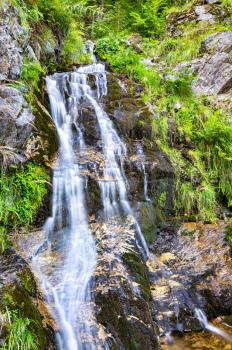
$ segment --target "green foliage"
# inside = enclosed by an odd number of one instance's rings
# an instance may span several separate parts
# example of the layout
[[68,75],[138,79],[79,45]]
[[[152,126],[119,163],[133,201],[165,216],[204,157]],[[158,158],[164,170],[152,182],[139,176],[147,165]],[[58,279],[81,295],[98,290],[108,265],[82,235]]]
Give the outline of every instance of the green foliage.
[[6,350],[14,350],[18,349],[23,350],[38,350],[38,341],[36,337],[31,333],[30,326],[32,321],[27,318],[20,317],[16,311],[9,311],[7,307],[6,310],[5,317],[8,334],[1,348],[1,349]]
[[232,254],[232,218],[230,218],[227,224],[226,229],[226,239],[230,247],[230,250]]
[[198,220],[209,221],[211,222],[216,220],[215,210],[217,206],[217,203],[215,189],[209,184],[203,182],[202,185],[195,188],[193,186],[190,182],[182,183],[178,193],[179,197],[180,213],[183,215],[192,216],[197,213],[196,217]]
[[210,170],[212,174],[212,177],[218,181],[219,189],[223,195],[225,195],[228,201],[228,205],[232,207],[232,175],[230,170],[232,162],[232,125],[228,121],[229,119],[225,117],[225,114],[219,111],[212,114],[206,121],[201,129],[197,131],[195,135],[195,139],[202,151],[208,170]]
[[191,81],[189,77],[188,76],[184,76],[182,77],[178,77],[172,80],[167,80],[165,83],[165,85],[166,93],[170,95],[179,97],[183,99],[183,98],[187,98],[191,97],[192,93]]
[[71,24],[66,37],[64,41],[63,54],[63,59],[65,62],[65,64],[83,64],[88,63],[92,60],[91,59],[88,54],[84,52],[84,44],[82,36],[83,34],[78,28],[77,24],[75,23],[71,23]]
[[38,86],[40,79],[41,75],[43,75],[46,73],[46,69],[45,68],[41,66],[39,61],[32,61],[27,58],[25,58],[23,63],[23,67],[21,75],[21,80],[26,86],[29,91],[33,91],[33,89],[39,90],[39,86]]
[[0,254],[4,253],[4,252],[10,245],[10,243],[7,235],[7,231],[5,227],[4,226],[0,226]]
[[121,37],[117,37],[111,34],[109,36],[103,37],[97,40],[95,49],[102,59],[107,59],[111,57],[113,55],[117,54],[117,53],[122,47],[125,43],[126,42],[126,38]]
[[8,229],[21,226],[28,227],[32,222],[35,214],[41,204],[43,199],[47,192],[47,188],[46,184],[48,177],[43,167],[31,164],[28,165],[19,169],[13,169],[10,173],[0,172],[0,225]]

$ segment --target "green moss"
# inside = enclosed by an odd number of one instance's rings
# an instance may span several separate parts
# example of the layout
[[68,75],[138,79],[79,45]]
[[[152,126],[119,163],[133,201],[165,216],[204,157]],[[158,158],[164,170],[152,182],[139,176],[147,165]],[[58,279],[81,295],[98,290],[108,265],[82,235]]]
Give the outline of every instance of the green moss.
[[[8,285],[4,290],[2,299],[3,301],[2,308],[9,310],[10,314],[14,316],[8,327],[8,336],[5,341],[5,346],[9,346],[10,340],[16,344],[22,342],[20,349],[24,350],[43,349],[45,345],[46,340],[41,317],[38,311],[35,306],[32,302],[30,297],[27,291],[20,287],[16,285]],[[28,332],[30,340],[34,340],[31,344],[35,343],[33,348],[32,344],[31,347],[26,347],[26,343],[27,339],[25,332]],[[16,331],[19,326],[19,322],[23,326],[24,334],[19,335]],[[6,347],[6,349],[16,349],[13,347]]]
[[149,281],[148,276],[148,272],[146,266],[142,260],[141,261],[141,256],[137,255],[136,253],[128,252],[123,255],[123,259],[130,270],[132,275],[135,280],[140,286],[143,293],[144,298],[148,301],[152,300],[151,299],[151,294]]
[[32,274],[30,273],[32,272],[27,269],[23,269],[18,275],[22,283],[23,288],[31,295],[35,292],[36,288],[36,284]]
[[1,225],[8,229],[19,227],[27,227],[32,224],[34,216],[41,204],[43,199],[47,192],[47,184],[48,177],[43,166],[35,165],[30,163],[19,168],[14,168],[8,173],[2,171],[0,174],[0,225]]
[[140,216],[140,221],[142,230],[145,238],[148,244],[152,244],[156,238],[156,234],[157,222],[159,222],[160,217],[153,205],[152,205],[145,203],[141,205]]

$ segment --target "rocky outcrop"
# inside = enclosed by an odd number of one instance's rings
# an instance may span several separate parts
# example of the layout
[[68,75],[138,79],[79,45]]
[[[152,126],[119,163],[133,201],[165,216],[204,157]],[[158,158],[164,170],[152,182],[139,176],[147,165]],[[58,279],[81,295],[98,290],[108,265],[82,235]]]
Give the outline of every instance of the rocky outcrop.
[[0,140],[0,155],[2,164],[6,166],[14,162],[22,162],[30,158],[33,152],[33,141],[29,142],[30,137],[33,129],[33,123],[35,118],[25,100],[17,89],[4,85],[0,85],[0,127],[1,131]]
[[150,276],[153,301],[153,314],[154,320],[158,323],[161,333],[166,333],[174,330],[185,331],[196,330],[201,328],[195,314],[195,308],[199,308],[205,311],[210,319],[223,315],[231,314],[232,308],[232,292],[231,287],[232,279],[231,275],[232,265],[230,254],[230,249],[226,242],[226,233],[225,229],[226,225],[223,221],[217,224],[187,223],[182,225],[175,233],[172,229],[161,232],[153,246],[152,250],[157,258],[151,257],[149,264],[150,268]]
[[176,12],[172,12],[168,15],[166,24],[167,30],[171,36],[175,37],[182,34],[184,30],[183,26],[190,23],[194,24],[200,22],[209,22],[213,23],[215,22],[222,23],[227,21],[226,11],[221,7],[220,1],[212,0],[205,1],[201,0],[197,0],[192,2],[184,9]]
[[202,51],[205,55],[199,59],[194,61],[191,66],[197,74],[198,76],[196,80],[193,85],[193,89],[196,94],[209,95],[215,94],[219,94],[223,93],[232,88],[232,61],[231,57],[232,47],[232,31],[224,31],[226,32],[216,33],[208,37],[202,44]]
[[23,55],[26,51],[28,45],[29,39],[27,31],[22,26],[20,22],[18,11],[6,2],[2,2],[0,8],[0,81],[10,79],[16,80],[15,79],[19,78],[21,72],[23,60]]

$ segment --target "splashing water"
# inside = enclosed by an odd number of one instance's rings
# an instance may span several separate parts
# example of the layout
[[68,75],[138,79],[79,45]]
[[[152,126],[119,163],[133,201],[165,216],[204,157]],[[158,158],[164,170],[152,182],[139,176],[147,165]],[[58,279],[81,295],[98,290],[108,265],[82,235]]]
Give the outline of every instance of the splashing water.
[[219,328],[215,326],[208,322],[207,316],[205,314],[201,309],[195,309],[195,313],[196,317],[199,321],[202,327],[207,330],[215,334],[231,343],[232,343],[232,336],[231,336]]

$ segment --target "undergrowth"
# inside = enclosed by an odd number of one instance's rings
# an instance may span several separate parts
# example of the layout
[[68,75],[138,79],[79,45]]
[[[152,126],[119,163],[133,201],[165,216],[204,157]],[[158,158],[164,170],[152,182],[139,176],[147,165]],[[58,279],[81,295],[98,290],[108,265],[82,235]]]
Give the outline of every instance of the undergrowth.
[[30,327],[32,321],[27,318],[20,317],[16,311],[9,311],[7,307],[4,317],[5,321],[5,326],[8,334],[3,343],[1,349],[6,350],[14,350],[18,349],[23,350],[38,350],[38,341],[35,335],[31,332]]
[[[211,34],[225,30],[231,29],[231,25],[227,23],[211,23],[201,22],[197,24],[186,23],[182,29],[182,35],[171,37],[168,33],[164,33],[164,28],[162,24],[163,18],[159,22],[161,30],[154,29],[156,34],[147,31],[146,26],[149,20],[143,22],[139,16],[133,15],[136,20],[134,29],[139,33],[135,35],[127,31],[125,26],[120,33],[109,30],[98,39],[99,33],[96,33],[97,39],[96,50],[100,57],[109,62],[112,69],[125,75],[143,85],[142,99],[152,107],[154,116],[152,124],[154,139],[159,147],[169,156],[176,173],[176,192],[175,205],[177,214],[183,215],[193,219],[214,222],[219,214],[219,203],[226,203],[228,207],[232,206],[232,176],[230,172],[232,157],[232,127],[229,115],[211,106],[209,99],[195,96],[192,90],[192,83],[195,77],[188,64],[177,67],[184,62],[189,62],[203,54],[201,50],[203,40]],[[167,14],[174,10],[167,5],[163,13]],[[186,8],[190,8],[193,2],[185,2]],[[223,6],[228,8],[227,1],[223,1]],[[140,39],[133,41],[133,36],[140,37]],[[183,2],[179,4],[183,10]],[[150,59],[152,64],[146,62]]]
[[42,166],[31,164],[27,164],[26,166],[22,166],[20,169],[14,168],[9,172],[1,171],[0,176],[0,248],[2,252],[8,247],[8,243],[7,234],[9,230],[19,227],[23,227],[27,228],[32,224],[34,216],[40,206],[47,191],[47,185],[48,177],[45,170]]

